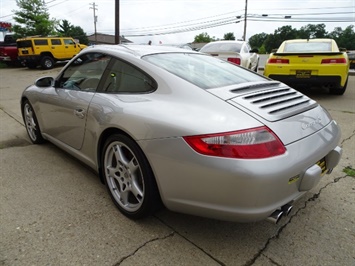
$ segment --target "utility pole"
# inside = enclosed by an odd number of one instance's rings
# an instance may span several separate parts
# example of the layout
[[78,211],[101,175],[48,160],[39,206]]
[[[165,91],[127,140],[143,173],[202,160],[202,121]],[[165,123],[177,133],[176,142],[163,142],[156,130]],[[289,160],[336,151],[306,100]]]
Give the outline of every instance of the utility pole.
[[94,32],[95,40],[95,44],[97,44],[97,34],[96,25],[97,21],[96,10],[97,10],[95,2],[94,2],[89,5],[91,5],[93,6],[89,8],[92,9],[93,9],[94,21]]
[[120,4],[119,0],[115,0],[115,44],[119,44],[120,42],[120,22],[120,10],[119,8]]
[[243,40],[246,41],[246,37],[247,21],[247,8],[248,2],[249,1],[245,0],[245,8],[244,23],[244,27]]

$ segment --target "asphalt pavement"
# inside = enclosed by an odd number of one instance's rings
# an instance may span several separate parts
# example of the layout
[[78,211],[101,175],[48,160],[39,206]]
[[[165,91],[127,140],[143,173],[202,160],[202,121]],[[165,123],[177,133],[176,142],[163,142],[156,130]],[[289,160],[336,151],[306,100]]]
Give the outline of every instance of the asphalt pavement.
[[348,167],[355,169],[355,76],[350,77],[347,92],[342,96],[333,96],[320,89],[306,93],[324,106],[338,123],[342,130],[342,138],[340,144],[343,149],[342,160],[333,173],[324,177],[319,184],[296,203],[290,216],[282,219],[279,224],[275,225],[265,221],[245,224],[225,222],[175,213],[163,210],[144,220],[133,221],[126,218],[118,212],[96,174],[76,160],[50,143],[42,145],[32,145],[27,136],[21,116],[19,101],[22,90],[37,78],[47,75],[54,76],[59,72],[60,68],[47,71],[21,68],[6,68],[0,70],[0,265],[230,265],[257,266],[304,265],[355,266],[355,178],[342,170]]

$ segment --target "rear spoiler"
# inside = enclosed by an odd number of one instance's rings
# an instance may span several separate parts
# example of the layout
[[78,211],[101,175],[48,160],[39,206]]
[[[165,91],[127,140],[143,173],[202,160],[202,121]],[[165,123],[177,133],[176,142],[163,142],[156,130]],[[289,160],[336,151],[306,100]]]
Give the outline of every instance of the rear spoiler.
[[281,56],[287,56],[294,55],[298,56],[302,55],[306,56],[313,55],[329,55],[327,56],[336,55],[341,55],[345,53],[343,52],[311,52],[307,53],[275,53],[272,55]]

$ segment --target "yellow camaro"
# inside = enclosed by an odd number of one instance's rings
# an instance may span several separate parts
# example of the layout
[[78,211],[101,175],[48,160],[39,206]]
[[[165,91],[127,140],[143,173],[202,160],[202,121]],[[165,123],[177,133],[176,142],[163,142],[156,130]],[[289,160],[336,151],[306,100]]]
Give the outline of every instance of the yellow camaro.
[[350,65],[347,53],[343,49],[339,49],[335,41],[331,39],[296,39],[294,40],[288,40],[283,42],[276,52],[270,54],[264,70],[264,75],[272,79],[278,80],[291,86],[301,88],[315,86],[323,86],[329,88],[330,94],[340,95],[344,94],[347,86],[349,67]]

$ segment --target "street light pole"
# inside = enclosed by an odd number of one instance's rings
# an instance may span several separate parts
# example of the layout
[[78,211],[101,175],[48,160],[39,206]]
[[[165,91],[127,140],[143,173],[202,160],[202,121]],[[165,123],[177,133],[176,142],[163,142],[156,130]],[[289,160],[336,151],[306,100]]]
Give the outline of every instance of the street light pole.
[[245,0],[245,8],[244,23],[244,29],[243,38],[244,42],[246,40],[246,36],[247,22],[247,10],[248,0]]

